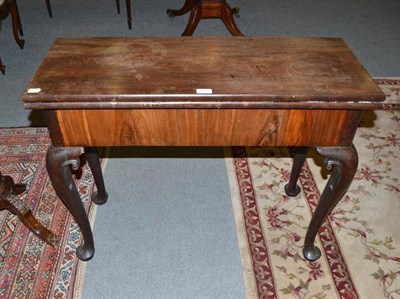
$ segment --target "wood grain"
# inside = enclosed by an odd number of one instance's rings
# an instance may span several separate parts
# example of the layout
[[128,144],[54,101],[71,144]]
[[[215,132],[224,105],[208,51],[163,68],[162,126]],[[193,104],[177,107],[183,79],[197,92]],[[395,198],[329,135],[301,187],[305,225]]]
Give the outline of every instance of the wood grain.
[[317,145],[332,146],[350,146],[357,124],[357,117],[361,112],[341,110],[287,110],[233,109],[143,109],[141,110],[60,110],[53,112],[48,112],[48,118],[54,120],[48,122],[54,145],[59,146],[128,146],[132,145],[143,146],[236,146],[240,145],[255,146],[313,146]]

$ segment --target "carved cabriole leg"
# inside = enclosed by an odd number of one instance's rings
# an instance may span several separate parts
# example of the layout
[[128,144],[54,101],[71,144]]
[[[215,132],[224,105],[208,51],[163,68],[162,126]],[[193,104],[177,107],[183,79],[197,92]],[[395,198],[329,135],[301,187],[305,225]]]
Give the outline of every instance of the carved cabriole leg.
[[318,259],[321,255],[320,250],[313,244],[317,233],[322,224],[347,190],[353,179],[357,169],[358,163],[358,156],[355,148],[353,145],[349,147],[317,147],[318,153],[325,157],[324,163],[326,168],[333,171],[321,196],[318,204],[311,220],[306,236],[303,252],[304,256],[307,260],[314,261]]
[[179,10],[167,9],[167,13],[169,17],[179,16],[183,15],[189,12],[199,0],[186,0],[183,6]]
[[89,220],[87,216],[86,212],[79,193],[77,189],[70,170],[70,166],[74,169],[79,169],[79,158],[82,153],[82,148],[64,147],[58,147],[50,146],[47,153],[46,162],[48,173],[51,181],[56,191],[66,206],[68,208],[79,227],[83,236],[83,244],[78,248],[76,253],[79,259],[86,261],[91,259],[94,254],[94,246],[93,237]]
[[107,202],[108,195],[105,189],[105,186],[100,163],[98,151],[96,147],[86,147],[85,150],[85,155],[92,172],[97,189],[97,192],[92,193],[92,201],[97,204],[101,205]]
[[295,197],[296,196],[300,193],[301,189],[297,184],[298,179],[303,165],[307,156],[308,151],[308,147],[295,147],[294,150],[295,151],[293,160],[293,164],[291,174],[289,181],[289,183],[285,185],[284,189],[286,194],[291,197]]

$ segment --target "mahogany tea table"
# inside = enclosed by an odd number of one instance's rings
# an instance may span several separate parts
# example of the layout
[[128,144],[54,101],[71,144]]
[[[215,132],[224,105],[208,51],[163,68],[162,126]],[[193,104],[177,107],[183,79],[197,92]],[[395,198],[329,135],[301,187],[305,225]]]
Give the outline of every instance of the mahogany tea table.
[[321,254],[314,241],[319,228],[347,189],[355,174],[358,162],[357,152],[352,143],[363,110],[381,109],[385,96],[342,39],[335,38],[263,37],[134,37],[130,38],[61,38],[56,40],[22,96],[25,108],[43,111],[52,141],[47,156],[47,168],[52,184],[80,227],[84,240],[76,255],[82,260],[90,260],[94,254],[94,244],[91,228],[77,189],[71,175],[71,169],[79,168],[80,156],[84,154],[91,168],[98,191],[93,196],[93,201],[98,204],[106,203],[107,198],[96,147],[111,146],[289,146],[295,149],[294,162],[290,179],[285,189],[287,195],[296,196],[300,191],[297,180],[309,147],[316,147],[318,152],[325,157],[325,165],[332,173],[322,194],[306,234],[303,252],[305,258],[312,261],[318,259]]

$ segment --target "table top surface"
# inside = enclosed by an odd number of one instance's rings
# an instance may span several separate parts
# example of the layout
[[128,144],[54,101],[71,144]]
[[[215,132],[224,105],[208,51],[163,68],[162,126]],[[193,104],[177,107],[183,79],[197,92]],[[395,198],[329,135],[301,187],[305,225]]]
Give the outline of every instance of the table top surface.
[[249,105],[265,107],[276,104],[310,105],[317,104],[321,107],[335,103],[381,102],[386,97],[341,38],[257,37],[125,37],[123,38],[60,38],[56,40],[22,96],[26,108],[31,109],[109,108],[128,107],[170,107],[171,105],[187,107],[223,107],[227,105],[242,107]]

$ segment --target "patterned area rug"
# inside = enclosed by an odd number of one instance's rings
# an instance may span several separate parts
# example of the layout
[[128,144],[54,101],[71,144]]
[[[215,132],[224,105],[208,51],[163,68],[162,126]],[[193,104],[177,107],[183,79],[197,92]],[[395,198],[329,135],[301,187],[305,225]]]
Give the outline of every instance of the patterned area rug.
[[[322,256],[317,262],[307,262],[302,255],[302,247],[307,227],[311,218],[311,214],[325,185],[329,172],[322,170],[322,159],[316,154],[312,154],[304,166],[300,178],[302,192],[293,199],[285,195],[283,186],[288,182],[292,163],[290,156],[284,149],[274,148],[233,148],[231,153],[227,153],[226,161],[238,234],[247,298],[400,298],[400,115],[400,111],[375,111],[365,113],[354,142],[359,154],[359,166],[354,180],[348,191],[320,230],[317,239],[317,244],[322,252]],[[400,103],[400,79],[376,79],[391,102]]]
[[[80,294],[85,263],[81,263],[75,256],[75,250],[81,241],[81,235],[76,224],[68,211],[56,194],[49,180],[45,166],[45,155],[50,142],[47,129],[43,128],[17,128],[13,129],[0,129],[0,169],[3,175],[11,175],[16,183],[27,183],[27,191],[21,194],[20,200],[28,204],[34,215],[41,223],[61,238],[58,247],[51,247],[32,233],[19,221],[18,217],[5,210],[0,211],[0,298],[80,298]],[[90,218],[94,220],[95,208],[89,199],[93,189],[92,175],[87,165],[84,165],[82,177],[77,181],[77,185]]]

